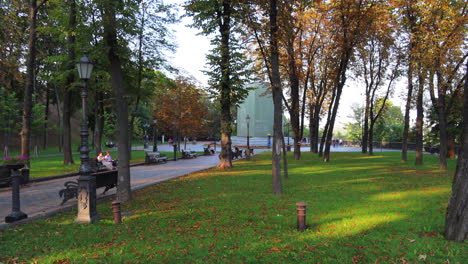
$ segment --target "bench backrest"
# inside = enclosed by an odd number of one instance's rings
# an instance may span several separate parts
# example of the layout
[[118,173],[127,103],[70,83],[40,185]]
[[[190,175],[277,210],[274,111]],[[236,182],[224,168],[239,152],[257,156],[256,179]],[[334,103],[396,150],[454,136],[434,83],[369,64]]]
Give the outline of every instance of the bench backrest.
[[152,156],[159,157],[160,155],[160,153],[158,152],[146,152],[147,157],[148,156]]
[[110,170],[106,171],[94,173],[91,175],[96,177],[96,187],[102,187],[109,184],[117,184],[118,170]]

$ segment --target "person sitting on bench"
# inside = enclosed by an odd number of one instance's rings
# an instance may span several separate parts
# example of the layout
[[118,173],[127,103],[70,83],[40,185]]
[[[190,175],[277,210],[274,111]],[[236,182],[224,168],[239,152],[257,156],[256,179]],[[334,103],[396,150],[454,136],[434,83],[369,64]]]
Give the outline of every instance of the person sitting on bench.
[[108,168],[110,170],[114,169],[116,165],[115,161],[113,160],[112,159],[111,154],[110,156],[110,152],[106,152],[106,156],[104,158],[102,162],[102,164]]
[[104,157],[102,152],[99,152],[98,156],[96,158],[96,164],[98,168],[105,165],[102,164],[104,163],[102,163],[105,158],[106,157]]

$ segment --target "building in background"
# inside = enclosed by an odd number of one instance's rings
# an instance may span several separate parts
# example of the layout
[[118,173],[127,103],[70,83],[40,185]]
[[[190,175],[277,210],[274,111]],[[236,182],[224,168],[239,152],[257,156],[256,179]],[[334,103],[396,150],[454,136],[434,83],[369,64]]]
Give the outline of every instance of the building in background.
[[273,134],[273,120],[274,108],[271,91],[266,84],[254,83],[246,86],[254,89],[250,90],[248,95],[244,102],[239,105],[237,113],[237,136],[243,137],[247,137],[247,127],[246,116],[250,115],[249,136],[252,137],[266,137],[270,134]]

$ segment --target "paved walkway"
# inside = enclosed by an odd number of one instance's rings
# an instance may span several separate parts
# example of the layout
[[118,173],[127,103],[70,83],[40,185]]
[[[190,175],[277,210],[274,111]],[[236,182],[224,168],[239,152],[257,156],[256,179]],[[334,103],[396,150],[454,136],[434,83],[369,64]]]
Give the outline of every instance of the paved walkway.
[[[150,165],[146,165],[135,167],[131,167],[131,186],[132,190],[136,190],[161,182],[179,177],[184,175],[216,166],[219,161],[218,155],[200,156],[194,159],[180,159],[176,161],[170,161],[164,164]],[[28,218],[36,218],[49,215],[55,212],[72,207],[76,207],[76,199],[69,200],[62,207],[60,204],[62,200],[58,194],[59,190],[63,189],[66,181],[76,180],[79,176],[75,176],[65,178],[27,184],[21,188],[20,196],[21,204],[21,210],[28,215]],[[9,225],[5,223],[5,217],[11,213],[11,188],[0,189],[0,230]],[[105,188],[100,188],[97,192],[99,198]],[[110,194],[115,194],[115,187],[107,193]]]

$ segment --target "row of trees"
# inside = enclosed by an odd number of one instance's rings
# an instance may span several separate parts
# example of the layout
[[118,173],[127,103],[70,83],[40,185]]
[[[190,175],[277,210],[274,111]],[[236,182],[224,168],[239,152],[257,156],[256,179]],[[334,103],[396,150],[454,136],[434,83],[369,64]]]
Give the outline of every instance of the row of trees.
[[[250,64],[260,78],[269,80],[274,102],[274,121],[272,163],[272,189],[275,194],[282,194],[280,162],[283,143],[282,126],[283,107],[289,112],[294,138],[294,157],[300,159],[299,141],[303,134],[306,111],[309,115],[312,150],[323,156],[324,161],[329,161],[333,133],[341,96],[351,68],[365,84],[365,130],[371,131],[382,110],[376,100],[387,100],[394,82],[404,67],[408,83],[403,140],[408,139],[409,113],[414,97],[417,105],[417,139],[422,137],[423,101],[424,90],[428,88],[439,119],[440,131],[447,130],[448,97],[456,95],[462,85],[461,66],[464,60],[467,3],[460,1],[422,1],[334,0],[330,1],[240,0],[188,0],[184,6],[188,14],[194,17],[194,25],[212,37],[213,49],[208,57],[210,65],[210,89],[220,102],[222,151],[220,157],[220,168],[231,168],[231,138],[232,108],[243,100],[247,92],[244,85],[248,80],[251,72],[246,65]],[[120,162],[118,198],[123,201],[130,199],[129,152],[133,125],[140,107],[149,103],[158,90],[144,87],[155,87],[154,70],[166,66],[162,50],[173,48],[166,25],[175,21],[171,7],[155,0],[131,0],[127,1],[107,0],[24,0],[1,2],[2,25],[8,25],[1,33],[1,64],[0,84],[10,93],[20,86],[24,86],[18,98],[24,98],[23,104],[21,142],[23,154],[29,155],[33,98],[55,99],[56,105],[61,105],[65,162],[71,162],[71,132],[70,118],[77,103],[76,79],[73,65],[79,54],[86,50],[92,58],[96,58],[96,71],[92,81],[95,118],[95,139],[99,141],[103,130],[102,116],[106,110],[105,103],[112,102],[116,113]],[[184,120],[191,115],[202,115],[203,111],[195,107],[187,110],[184,104],[177,112],[159,108],[166,102],[162,100],[153,109],[158,117],[170,127],[177,127],[175,133],[182,131],[171,120]],[[321,144],[318,144],[318,128],[321,117],[326,121]],[[167,99],[179,104],[183,101],[177,93],[167,93]],[[179,87],[191,92],[191,84],[175,82]],[[441,145],[446,142],[447,134],[440,132]],[[402,160],[406,161],[407,152],[404,144]],[[422,161],[421,152],[418,147],[417,160]],[[372,140],[372,132],[365,132],[366,137]],[[443,169],[445,155],[441,155],[441,166]],[[287,165],[284,159],[285,177]],[[422,149],[422,139],[418,144]]]
[[[406,162],[409,127],[409,112],[415,102],[417,111],[416,128],[416,163],[422,164],[423,99],[424,91],[428,90],[438,118],[441,145],[440,168],[446,168],[447,116],[452,104],[447,98],[454,98],[460,93],[464,78],[461,66],[467,57],[465,44],[468,5],[465,1],[410,1],[406,0],[390,1],[362,0],[312,1],[254,0],[191,0],[186,2],[186,9],[194,18],[196,27],[200,28],[204,34],[215,36],[213,42],[215,49],[210,57],[211,73],[215,78],[210,85],[221,97],[222,125],[222,148],[220,168],[230,167],[230,137],[231,107],[239,102],[231,95],[242,95],[244,91],[232,80],[242,80],[239,46],[244,46],[259,78],[269,80],[274,102],[274,124],[272,162],[273,192],[277,194],[282,193],[280,166],[281,145],[283,145],[281,113],[284,107],[289,113],[294,136],[294,157],[300,159],[299,141],[303,136],[305,115],[307,111],[310,118],[311,149],[323,156],[324,161],[330,161],[330,149],[337,114],[342,93],[351,70],[365,86],[365,100],[362,137],[363,151],[372,154],[374,131],[377,122],[383,114],[397,77],[405,76],[408,84],[402,137],[403,141],[402,160]],[[325,118],[325,127],[319,144],[319,121]]]
[[[177,21],[174,6],[165,4],[160,1],[146,0],[119,1],[115,0],[17,0],[0,2],[0,23],[2,27],[0,34],[0,92],[1,100],[0,113],[1,131],[5,149],[13,141],[21,123],[21,153],[30,157],[31,137],[43,136],[43,146],[48,146],[49,124],[48,119],[52,111],[59,115],[56,128],[61,136],[59,145],[64,155],[64,164],[74,163],[72,152],[72,131],[78,131],[77,125],[72,126],[74,116],[81,106],[79,81],[76,74],[75,64],[85,51],[94,62],[94,69],[89,85],[89,121],[88,125],[93,132],[92,139],[96,152],[100,152],[104,136],[116,140],[118,145],[119,169],[119,183],[118,198],[123,201],[130,199],[130,178],[129,163],[132,138],[141,136],[144,123],[152,124],[154,119],[159,119],[158,132],[173,136],[214,136],[217,123],[206,120],[216,120],[216,115],[211,112],[218,108],[196,84],[192,79],[185,77],[177,77],[173,80],[165,76],[161,71],[177,73],[166,61],[165,52],[174,50],[176,44],[171,42],[172,36],[167,26]],[[208,135],[202,127],[210,127],[213,135]],[[181,113],[190,113],[184,119]]]

